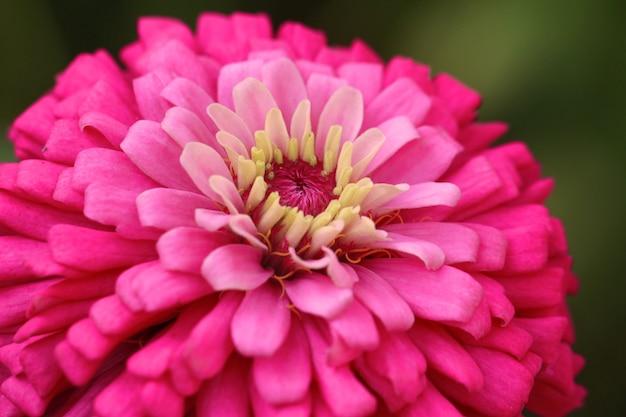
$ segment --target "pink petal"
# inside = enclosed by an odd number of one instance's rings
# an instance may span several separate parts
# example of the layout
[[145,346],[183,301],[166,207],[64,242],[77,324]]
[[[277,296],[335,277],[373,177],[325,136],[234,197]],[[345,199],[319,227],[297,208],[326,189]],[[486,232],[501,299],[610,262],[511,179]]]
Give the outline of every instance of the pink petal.
[[420,417],[424,416],[433,417],[463,417],[456,407],[430,383],[427,383],[426,387],[419,397],[399,414],[402,417]]
[[[330,75],[331,74],[325,75],[317,71],[314,71],[307,80],[306,84],[309,100],[311,104],[311,122],[313,127],[318,126],[320,115],[331,97],[337,91],[348,84],[345,81]],[[316,131],[316,137],[321,138],[326,138],[318,131]]]
[[18,236],[0,236],[0,248],[11,248],[11,250],[4,250],[0,251],[0,282],[9,281],[20,278],[24,278],[32,276],[32,270],[27,267],[26,260],[32,257],[38,258],[47,252],[47,243],[40,241]]
[[144,412],[153,417],[162,417],[183,416],[185,409],[185,398],[172,387],[170,383],[163,381],[150,381],[145,384],[141,390],[141,401]]
[[316,379],[322,396],[330,409],[336,416],[341,417],[363,416],[372,414],[376,408],[376,400],[358,380],[348,365],[334,366],[329,365],[326,356],[328,345],[313,323],[308,320],[304,323],[310,345]]
[[96,398],[93,404],[93,410],[98,416],[107,417],[111,417],[123,415],[132,416],[141,416],[143,413],[141,401],[137,401],[137,394],[145,383],[143,379],[135,376],[127,372],[125,372],[105,388]]
[[252,375],[256,390],[263,399],[271,404],[293,403],[304,398],[308,391],[311,380],[311,366],[308,342],[300,324],[294,320],[291,324],[288,336],[272,357],[255,357],[252,368]]
[[265,123],[265,118],[270,109],[278,106],[277,105],[272,95],[265,85],[255,78],[247,78],[237,84],[233,89],[233,99],[236,113],[242,119],[249,129],[253,132],[264,129]]
[[427,270],[418,260],[397,258],[395,259],[380,259],[363,262],[363,266],[371,270],[386,280],[405,300],[412,308],[416,316],[434,321],[443,320],[466,322],[472,317],[476,309],[480,305],[483,295],[482,287],[469,274],[445,265],[434,271]]
[[329,319],[335,317],[342,311],[353,301],[352,290],[335,286],[327,276],[313,272],[309,274],[300,276],[297,279],[284,282],[286,291],[290,300],[295,306],[300,311]]
[[350,62],[342,65],[337,69],[337,74],[348,82],[348,84],[361,92],[363,96],[363,100],[366,105],[375,97],[377,96],[382,86],[383,65],[375,63]]
[[409,141],[369,175],[374,182],[396,183],[401,182],[416,184],[427,181],[433,181],[438,180],[450,166],[454,158],[462,149],[458,143],[443,130],[428,126],[424,126],[417,129],[419,139]]
[[165,374],[170,366],[174,354],[184,342],[193,328],[208,312],[210,308],[210,304],[206,305],[196,303],[191,307],[185,308],[176,320],[174,324],[155,337],[146,345],[132,355],[128,360],[126,365],[129,372],[137,376],[148,378],[158,378]]
[[385,248],[415,256],[423,262],[426,268],[432,270],[440,268],[443,264],[445,260],[445,253],[439,246],[431,242],[402,235],[391,232],[386,236],[392,240],[388,240],[377,242],[377,247]]
[[99,112],[90,112],[82,115],[79,120],[80,129],[84,131],[94,130],[101,134],[111,145],[117,149],[125,136],[129,127],[121,122]]
[[407,78],[400,78],[388,86],[369,103],[365,110],[365,118],[364,127],[373,127],[387,120],[397,116],[407,116],[416,125],[421,122],[429,109],[431,104],[431,100],[414,81]]
[[260,286],[272,276],[273,271],[264,269],[261,265],[262,252],[248,245],[238,244],[233,244],[220,247],[211,252],[205,259],[202,266],[202,275],[216,291],[228,290],[229,289],[246,291],[254,289]]
[[218,195],[209,185],[209,178],[214,175],[218,175],[227,178],[231,178],[230,170],[226,165],[223,158],[219,153],[209,146],[198,142],[189,142],[184,148],[180,157],[180,163],[187,174],[199,190],[208,197],[214,200],[220,199]]
[[464,265],[465,270],[478,270],[487,271],[492,270],[494,271],[502,269],[504,265],[507,245],[506,237],[502,232],[494,228],[474,223],[462,223],[461,225],[474,231],[479,236],[479,244],[475,261],[470,264]]
[[[230,63],[223,66],[218,79],[217,93],[218,92],[217,102],[220,103],[230,109],[234,109],[234,104],[232,92],[235,86],[240,82],[249,77],[261,79],[261,67],[263,63],[261,60],[254,60],[250,61],[246,61]],[[213,114],[209,113],[213,119]],[[216,125],[220,125],[216,120]],[[245,138],[239,138],[243,140]]]
[[565,332],[568,320],[564,317],[542,317],[538,318],[515,318],[513,321],[514,324],[522,328],[532,335],[533,341],[530,350],[538,354],[542,357],[544,363],[549,366],[556,360],[558,353],[559,343]]
[[19,330],[15,333],[14,340],[18,342],[24,341],[33,336],[52,332],[62,330],[74,323],[86,317],[94,300],[85,300],[83,301],[65,303],[52,307],[37,315],[31,318],[19,328]]
[[[231,321],[243,298],[243,294],[235,291],[227,291],[218,300],[214,308],[199,321],[185,341],[183,346],[178,353],[186,366],[197,378],[208,379],[219,373],[233,350],[233,345],[230,334]],[[212,352],[208,356],[206,352]]]
[[284,39],[289,42],[290,46],[296,51],[297,55],[308,60],[313,60],[320,49],[326,46],[326,39],[324,33],[321,31],[315,30],[298,23],[292,22],[285,22],[279,29],[277,37],[280,39]]
[[[176,78],[161,91],[161,96],[179,108],[183,108],[192,113],[201,120],[213,135],[216,131],[216,127],[206,112],[207,107],[215,101],[210,94],[197,84],[185,78]],[[213,145],[212,137],[204,138],[209,144]],[[164,126],[164,130],[169,131]]]
[[405,333],[392,333],[381,338],[381,344],[374,350],[366,353],[355,361],[356,369],[369,385],[382,397],[390,411],[395,413],[405,406],[414,402],[425,387],[426,383],[426,360]]
[[24,415],[24,412],[32,416],[38,416],[43,415],[47,407],[47,402],[42,399],[31,385],[23,378],[15,376],[10,376],[4,380],[0,386],[0,390],[3,396],[18,406],[21,411],[20,415]]
[[291,120],[294,112],[300,101],[307,99],[307,90],[301,75],[293,61],[286,59],[277,59],[263,65],[261,69],[263,84],[268,88],[276,102],[277,106],[281,111],[285,120]]
[[136,199],[136,204],[139,218],[142,225],[148,227],[152,227],[164,230],[168,230],[177,227],[191,227],[196,226],[195,217],[195,213],[196,209],[206,209],[215,208],[215,204],[205,196],[200,194],[191,192],[166,188],[155,188],[142,192]]
[[372,350],[378,346],[380,339],[376,325],[370,312],[358,301],[353,301],[347,308],[329,322],[329,326],[333,341],[327,353],[328,361],[332,364],[343,364],[354,358],[349,357],[357,351],[368,350]]
[[198,417],[228,416],[231,417],[247,417],[251,414],[249,413],[248,378],[248,367],[245,361],[236,356],[233,356],[218,375],[203,384],[196,397],[196,410]]
[[219,202],[223,204],[228,209],[231,214],[235,214],[244,212],[244,204],[241,195],[230,177],[225,177],[217,175],[209,177],[209,186],[219,197]]
[[380,148],[368,166],[365,172],[368,175],[401,149],[405,145],[411,141],[419,138],[418,132],[412,122],[405,116],[398,116],[381,123],[377,127],[383,134],[386,139],[383,146]]
[[354,141],[356,137],[361,129],[363,121],[363,99],[360,91],[350,87],[342,87],[336,90],[325,105],[319,117],[319,122],[315,131],[316,137],[322,139],[315,142],[316,148],[315,152],[319,159],[323,158],[325,139],[331,126],[336,125],[342,126],[341,143]]
[[163,130],[158,123],[146,120],[142,120],[131,126],[126,137],[120,146],[133,162],[149,177],[166,187],[190,191],[197,191],[196,187],[191,181],[178,161],[183,150]]
[[414,343],[421,351],[428,361],[429,369],[433,369],[437,371],[462,385],[471,392],[478,392],[483,386],[483,376],[481,370],[477,365],[475,361],[466,351],[464,347],[443,328],[435,324],[422,321],[418,321],[408,333]]
[[284,300],[281,300],[281,291],[280,287],[270,282],[246,293],[244,298],[236,312],[231,323],[231,333],[234,344],[239,353],[245,356],[271,356],[275,354],[287,336],[291,321],[291,312]]
[[475,262],[480,242],[479,237],[472,229],[459,224],[438,222],[420,222],[418,223],[390,224],[381,228],[388,232],[430,242],[438,246],[444,252],[446,264],[450,264],[464,262]]
[[499,280],[507,297],[516,309],[534,309],[558,306],[562,301],[564,296],[563,281],[563,277],[564,271],[560,268],[545,268],[543,270],[531,273],[507,276],[507,279]]
[[230,234],[222,232],[211,232],[195,227],[177,227],[164,234],[157,243],[157,249],[160,261],[164,268],[173,271],[177,271],[195,274],[200,274],[202,263],[205,257],[216,248],[229,244],[236,243],[236,239]]
[[250,389],[252,405],[255,417],[307,417],[311,415],[312,407],[312,398],[311,394],[307,394],[303,399],[288,403],[279,405],[274,405],[267,402],[258,392],[256,385]]
[[353,290],[355,297],[376,316],[379,318],[387,330],[391,332],[396,331],[402,331],[406,330],[412,326],[415,320],[414,315],[406,301],[383,279],[371,271],[356,265],[354,267],[358,274],[359,280]]
[[[186,144],[194,142],[205,143],[225,155],[218,143],[214,135],[207,126],[210,121],[204,110],[199,115],[191,111],[181,107],[172,107],[166,112],[164,117],[161,122],[162,129],[179,145],[184,148]],[[206,122],[201,119],[202,115],[206,115]]]
[[94,148],[85,150],[79,154],[76,160],[72,185],[77,191],[84,191],[87,186],[95,182],[104,182],[110,184],[124,184],[129,188],[140,190],[144,190],[158,186],[158,184],[141,172],[135,164],[122,152],[105,149]]
[[458,187],[454,184],[450,183],[427,182],[411,185],[409,189],[383,205],[380,209],[389,210],[419,208],[443,205],[446,206],[453,206],[460,200],[461,193]]
[[153,241],[145,240],[131,240],[122,238],[115,233],[62,224],[51,227],[48,240],[55,260],[62,264],[82,270],[97,271],[134,265],[157,257]]
[[163,70],[157,70],[133,79],[133,87],[139,111],[143,119],[157,121],[161,121],[170,105],[166,100],[160,97],[160,93],[166,85],[170,83],[174,77],[172,74]]
[[455,383],[437,379],[436,384],[441,391],[449,398],[466,405],[483,414],[487,413],[505,417],[517,417],[522,410],[527,400],[535,378],[524,366],[507,354],[483,348],[468,347],[467,349],[480,368],[484,377],[484,384],[483,389],[477,392],[468,393],[466,388]]

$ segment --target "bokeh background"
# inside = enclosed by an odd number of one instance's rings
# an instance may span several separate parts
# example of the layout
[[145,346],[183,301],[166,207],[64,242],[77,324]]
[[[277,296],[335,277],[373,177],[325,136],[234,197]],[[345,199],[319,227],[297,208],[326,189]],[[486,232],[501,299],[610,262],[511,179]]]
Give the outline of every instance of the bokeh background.
[[365,40],[385,58],[401,54],[431,65],[433,73],[448,72],[483,94],[482,120],[504,120],[511,125],[506,140],[525,140],[543,165],[545,176],[556,177],[556,188],[548,203],[553,213],[564,221],[575,262],[574,269],[581,279],[581,292],[570,301],[577,328],[576,350],[587,358],[587,365],[578,380],[590,390],[586,407],[572,415],[579,417],[626,417],[626,280],[623,265],[626,247],[626,2],[607,0],[448,1],[390,0],[375,2],[324,0],[301,2],[290,0],[181,0],[169,1],[147,0],[27,0],[1,3],[0,12],[0,159],[12,160],[12,151],[5,134],[12,119],[54,84],[54,77],[80,52],[105,48],[115,55],[123,45],[135,39],[135,20],[143,14],[176,16],[193,26],[200,11],[266,11],[276,25],[285,20],[297,20],[325,31],[331,44],[348,44],[355,36]]

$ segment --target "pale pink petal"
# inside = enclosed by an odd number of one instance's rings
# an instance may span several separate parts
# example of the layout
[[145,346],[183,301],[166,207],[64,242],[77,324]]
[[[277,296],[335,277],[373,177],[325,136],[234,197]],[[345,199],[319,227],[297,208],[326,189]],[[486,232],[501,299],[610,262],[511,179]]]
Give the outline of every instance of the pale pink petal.
[[219,202],[223,204],[229,211],[232,214],[244,212],[244,204],[242,198],[237,189],[230,176],[226,177],[218,175],[214,175],[209,178],[209,185],[213,192],[219,196]]
[[349,305],[353,301],[352,290],[335,286],[327,276],[313,272],[305,275],[298,276],[298,279],[286,281],[284,282],[287,294],[298,310],[329,319],[335,317]]
[[441,205],[448,206],[453,206],[460,200],[461,193],[458,187],[454,183],[424,182],[422,183],[410,185],[409,190],[405,191],[380,207],[378,210],[384,210],[389,211],[393,210],[437,206]]
[[[207,107],[215,101],[207,91],[192,81],[181,77],[175,79],[164,88],[161,92],[161,96],[176,106],[187,110],[197,116],[205,125],[212,134],[216,132],[216,127],[206,112]],[[210,137],[204,139],[204,141],[213,144]]]
[[[331,126],[337,125],[342,126],[341,143],[354,141],[358,133],[361,129],[363,121],[363,99],[360,91],[350,87],[341,87],[331,96],[321,112],[319,118],[319,122],[315,131],[316,137],[321,139],[325,139]],[[319,159],[323,158],[325,140],[317,140],[315,152]]]
[[[249,77],[261,79],[261,66],[263,65],[263,61],[259,60],[254,60],[250,61],[245,61],[226,64],[222,68],[218,79],[217,94],[217,102],[220,103],[230,109],[234,109],[234,105],[232,93],[235,86],[240,82]],[[214,116],[210,113],[209,113],[212,117]]]
[[411,327],[415,319],[410,307],[398,293],[383,279],[371,271],[356,265],[354,267],[358,274],[359,280],[354,287],[353,291],[356,298],[360,300],[373,314],[379,318],[388,331],[401,331],[406,330]]
[[[309,100],[311,104],[311,122],[313,126],[318,126],[318,122],[321,114],[327,103],[332,95],[341,88],[347,85],[346,81],[332,76],[315,71],[307,79],[306,84]],[[316,131],[316,137],[324,138],[320,133]]]
[[270,109],[277,107],[276,103],[272,95],[266,86],[257,79],[253,78],[247,78],[235,86],[233,90],[233,99],[236,113],[244,122],[252,132],[263,129],[265,125],[265,119],[267,114]]
[[462,322],[466,322],[473,316],[474,312],[481,302],[483,295],[482,287],[468,274],[460,270],[445,265],[436,271],[427,270],[418,260],[397,258],[398,259],[380,259],[363,262],[363,266],[373,271],[384,279],[400,294],[411,307],[416,316],[432,320],[446,320]]
[[260,286],[272,276],[273,271],[265,269],[261,266],[261,262],[262,252],[250,246],[241,244],[232,244],[220,247],[211,252],[205,259],[202,266],[202,275],[216,291],[229,290],[227,289],[240,290],[251,290]]
[[252,375],[255,388],[263,399],[271,404],[292,403],[305,397],[308,391],[311,380],[311,365],[308,341],[299,322],[293,320],[287,338],[273,356],[267,357],[255,357],[252,367]]
[[300,101],[307,99],[307,91],[303,79],[293,61],[286,59],[278,59],[264,64],[261,70],[263,83],[267,86],[282,113],[285,120],[291,120],[293,114]]
[[186,144],[180,156],[180,163],[187,174],[202,193],[211,199],[216,200],[220,198],[217,193],[209,186],[209,178],[214,175],[218,175],[224,177],[230,177],[230,173],[229,169],[226,165],[222,156],[210,146],[197,142],[191,142]]
[[225,156],[225,154],[219,145],[213,133],[207,128],[206,124],[200,117],[204,114],[208,118],[204,110],[200,115],[181,107],[171,107],[165,114],[165,116],[161,122],[161,128],[179,145],[184,148],[187,143],[196,142],[207,144]]
[[178,161],[182,151],[181,147],[172,140],[163,130],[157,122],[142,120],[132,125],[121,145],[122,149],[129,157],[147,176],[166,187],[190,191],[197,191],[196,187],[189,178]]
[[273,356],[288,335],[291,319],[291,311],[283,298],[281,301],[281,291],[280,287],[269,281],[268,283],[248,292],[236,312],[231,323],[231,333],[234,344],[238,352],[245,356]]

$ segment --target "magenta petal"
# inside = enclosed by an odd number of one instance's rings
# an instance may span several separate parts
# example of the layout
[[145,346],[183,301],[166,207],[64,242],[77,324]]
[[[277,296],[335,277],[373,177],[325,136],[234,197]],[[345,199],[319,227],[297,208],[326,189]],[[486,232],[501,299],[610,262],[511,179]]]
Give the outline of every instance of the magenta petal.
[[251,290],[260,286],[272,276],[273,271],[265,269],[261,266],[261,262],[262,252],[250,246],[241,244],[233,244],[220,247],[211,252],[204,261],[202,267],[202,275],[216,291],[232,289],[241,290]]
[[287,294],[298,310],[329,319],[335,317],[342,311],[353,301],[352,290],[335,286],[327,276],[316,273],[299,276],[297,279],[284,282]]
[[[225,293],[217,302],[214,308],[199,321],[185,341],[183,347],[176,353],[189,370],[198,378],[209,379],[218,373],[222,369],[233,349],[233,345],[230,334],[231,321],[244,296],[241,292],[230,291]],[[207,354],[210,350],[211,356]]]
[[49,242],[55,260],[62,264],[79,269],[90,271],[97,271],[133,265],[156,258],[156,253],[153,241],[132,240],[119,237],[116,233],[102,231],[68,225],[60,224],[51,228],[49,236]]
[[431,100],[416,83],[407,78],[400,78],[388,86],[375,98],[371,101],[365,110],[365,127],[370,127],[375,126],[386,120],[390,119],[397,116],[406,116],[410,118],[413,123],[417,125],[424,117],[429,109],[431,104]]
[[432,417],[463,417],[463,416],[454,405],[431,384],[429,382],[426,387],[419,397],[411,404],[404,409],[399,415],[402,417],[421,417],[425,416]]
[[354,267],[358,274],[359,280],[353,289],[355,297],[361,301],[373,314],[379,318],[387,330],[391,332],[396,331],[405,331],[413,325],[415,318],[411,309],[404,299],[383,279],[371,271],[356,265]]
[[329,365],[326,356],[328,345],[313,323],[307,320],[304,325],[309,340],[315,373],[319,388],[328,406],[335,415],[341,417],[370,415],[376,408],[376,400],[358,380],[348,365],[334,366]]
[[237,357],[232,357],[221,372],[215,377],[208,381],[206,381],[198,393],[196,399],[196,412],[198,417],[212,417],[216,416],[243,417],[250,417],[249,411],[248,377],[248,371],[246,362]]
[[169,382],[161,381],[150,381],[145,384],[141,391],[141,401],[144,411],[152,417],[160,417],[183,416],[185,408],[185,397],[175,390]]
[[234,344],[240,354],[247,356],[272,356],[282,344],[289,332],[291,312],[284,299],[281,300],[281,288],[271,283],[266,284],[248,292],[236,312],[231,323],[231,333]]
[[481,285],[474,280],[470,275],[460,270],[445,265],[434,271],[427,270],[418,260],[396,258],[394,259],[381,259],[363,262],[363,266],[371,270],[386,280],[405,300],[412,308],[416,316],[432,320],[440,320],[466,322],[470,320],[483,299],[483,291]]
[[256,389],[266,402],[273,404],[292,403],[303,398],[308,391],[311,380],[311,366],[308,341],[299,322],[293,321],[290,327],[289,334],[283,343],[273,356],[267,357],[255,357],[252,368],[252,376]]
[[312,398],[311,394],[305,395],[303,399],[297,401],[279,405],[274,405],[267,402],[258,391],[257,387],[253,385],[250,390],[253,411],[255,417],[308,417],[311,415],[312,407]]
[[145,382],[144,380],[129,373],[125,372],[105,388],[96,398],[93,404],[94,411],[98,416],[107,417],[111,417],[123,415],[134,416],[141,416],[143,411],[141,401],[137,401],[137,393]]
[[[329,362],[333,364],[342,364],[347,362],[352,359],[350,356],[354,351],[371,350],[378,346],[380,338],[376,325],[370,312],[359,301],[353,301],[345,310],[329,322],[329,327],[333,338],[333,342],[327,353]],[[344,350],[344,346],[348,348]]]
[[475,392],[481,389],[484,383],[482,373],[473,358],[466,352],[465,348],[442,327],[432,323],[420,321],[415,323],[414,327],[408,333],[414,343],[421,351],[428,361],[429,368],[433,369],[437,371],[464,386],[471,392]]
[[168,72],[160,70],[156,70],[133,80],[133,87],[140,113],[143,119],[158,121],[162,120],[165,113],[170,106],[166,100],[160,97],[160,93],[164,87],[172,81],[173,75]]

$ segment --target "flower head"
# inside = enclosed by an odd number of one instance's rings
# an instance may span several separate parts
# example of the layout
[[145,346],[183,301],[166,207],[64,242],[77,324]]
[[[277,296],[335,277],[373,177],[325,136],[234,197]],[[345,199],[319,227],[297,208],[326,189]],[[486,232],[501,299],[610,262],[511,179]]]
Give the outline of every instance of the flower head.
[[266,16],[240,14],[225,16],[207,13],[199,17],[196,33],[172,18],[144,18],[139,21],[139,40],[121,51],[122,68],[105,51],[81,55],[58,77],[56,86],[16,120],[10,132],[20,162],[0,165],[0,271],[2,314],[0,409],[4,415],[197,416],[519,416],[525,408],[547,417],[563,415],[581,404],[585,390],[573,382],[583,360],[572,352],[573,332],[564,297],[577,290],[561,224],[542,206],[552,187],[525,146],[519,143],[487,147],[506,131],[504,124],[475,122],[480,96],[446,74],[430,78],[428,68],[403,57],[384,63],[359,40],[347,48],[327,47],[324,34],[295,23],[285,23],[274,37]]

